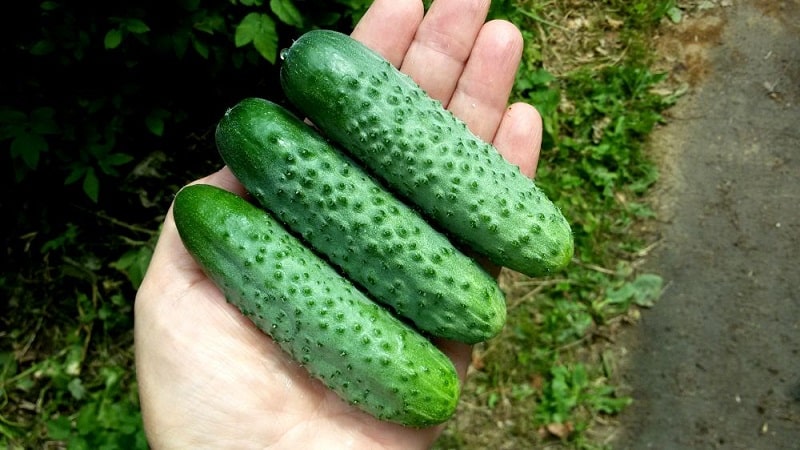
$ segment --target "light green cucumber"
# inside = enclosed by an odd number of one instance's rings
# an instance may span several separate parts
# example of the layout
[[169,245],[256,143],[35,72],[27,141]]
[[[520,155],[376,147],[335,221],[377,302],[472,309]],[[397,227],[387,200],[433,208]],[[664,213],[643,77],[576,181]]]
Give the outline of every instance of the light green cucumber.
[[473,344],[490,339],[501,330],[506,318],[505,299],[496,281],[473,260],[456,249],[445,236],[431,227],[424,219],[386,190],[350,159],[321,136],[318,132],[278,104],[263,99],[249,98],[241,101],[225,113],[216,130],[217,147],[224,161],[255,199],[369,294],[371,298],[387,304],[398,314],[412,321],[417,328],[431,335]]
[[179,234],[186,248],[228,299],[297,361],[345,400],[380,419],[414,427],[424,427],[444,422],[453,414],[459,395],[459,381],[452,362],[427,339],[367,297],[286,230],[264,210],[229,192],[209,185],[196,184],[185,187],[176,195],[173,212]]
[[287,98],[327,136],[337,142],[369,170],[381,178],[399,195],[417,205],[429,219],[495,263],[531,276],[550,274],[566,266],[573,255],[573,238],[570,227],[561,212],[533,182],[499,154],[497,150],[471,133],[464,124],[423,91],[412,79],[399,71],[382,57],[348,35],[329,30],[314,30],[305,33],[282,52],[281,83]]

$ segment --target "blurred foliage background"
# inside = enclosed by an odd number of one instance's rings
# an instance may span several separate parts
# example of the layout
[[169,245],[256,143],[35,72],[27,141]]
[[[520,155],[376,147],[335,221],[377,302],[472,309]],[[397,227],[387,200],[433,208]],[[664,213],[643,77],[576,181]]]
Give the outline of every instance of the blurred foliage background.
[[[145,448],[133,368],[132,311],[135,293],[145,271],[164,215],[177,188],[221,166],[213,141],[213,130],[225,109],[247,95],[283,101],[276,75],[279,51],[304,30],[320,27],[349,32],[369,5],[370,0],[183,0],[89,3],[72,0],[17,3],[17,12],[0,16],[0,58],[7,63],[0,73],[0,152],[2,175],[3,249],[0,289],[6,304],[0,320],[0,445],[9,448]],[[575,347],[592,344],[588,336],[635,305],[647,305],[657,296],[659,277],[636,272],[635,257],[649,243],[631,230],[653,216],[643,197],[658,173],[642,152],[642,143],[675,98],[651,92],[665,77],[650,70],[648,38],[664,16],[677,13],[675,3],[664,0],[545,1],[495,0],[491,15],[516,22],[526,39],[525,58],[512,96],[537,105],[545,119],[545,151],[537,178],[574,224],[577,243],[575,268],[546,280],[529,280],[507,273],[501,278],[513,314],[505,336],[477,350],[475,381],[465,388],[465,406],[477,406],[482,412],[464,411],[440,442],[441,448],[488,448],[476,420],[495,413],[525,423],[513,431],[523,443],[553,438],[573,447],[587,446],[582,434],[596,414],[613,414],[630,402],[607,383],[608,373],[574,357]],[[612,31],[615,38],[605,51],[585,59],[572,40],[557,39],[580,31],[588,44]],[[597,19],[573,30],[565,20],[589,12]]]

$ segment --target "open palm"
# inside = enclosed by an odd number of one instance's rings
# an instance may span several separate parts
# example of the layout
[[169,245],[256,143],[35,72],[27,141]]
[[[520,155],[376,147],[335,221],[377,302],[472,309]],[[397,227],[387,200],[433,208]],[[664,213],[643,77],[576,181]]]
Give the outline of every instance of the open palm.
[[[136,368],[146,433],[152,448],[332,448],[403,449],[428,448],[442,428],[414,429],[379,421],[346,404],[294,362],[230,304],[182,246],[170,211],[165,221],[150,267],[137,295],[135,313]],[[376,0],[354,31],[352,36],[379,52],[415,80],[433,97],[441,101],[483,139],[494,144],[503,155],[532,177],[536,167],[541,133],[540,119],[535,109],[525,104],[506,105],[520,57],[522,41],[518,30],[506,21],[486,21],[488,0],[436,0],[426,15],[421,0]],[[451,342],[437,342],[464,376],[470,359],[471,347]],[[201,180],[244,195],[243,188],[226,168]]]

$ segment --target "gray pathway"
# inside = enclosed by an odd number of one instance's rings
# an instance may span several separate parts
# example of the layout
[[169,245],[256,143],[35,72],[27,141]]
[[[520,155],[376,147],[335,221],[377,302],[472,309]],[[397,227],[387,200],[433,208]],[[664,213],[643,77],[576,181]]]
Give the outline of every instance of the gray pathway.
[[800,449],[800,1],[736,1],[715,13],[723,17],[721,33],[708,53],[710,68],[702,82],[671,113],[676,117],[655,137],[654,150],[664,155],[662,243],[647,261],[648,270],[662,274],[668,287],[655,307],[642,313],[642,321],[622,338],[629,351],[622,378],[636,402],[619,417],[622,425],[614,449]]

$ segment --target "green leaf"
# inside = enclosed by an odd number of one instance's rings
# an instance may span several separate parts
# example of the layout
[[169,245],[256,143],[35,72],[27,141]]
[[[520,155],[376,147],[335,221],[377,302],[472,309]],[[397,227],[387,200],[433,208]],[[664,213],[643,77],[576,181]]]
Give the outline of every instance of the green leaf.
[[86,435],[90,434],[93,430],[96,434],[102,428],[103,424],[99,417],[99,410],[100,402],[95,400],[89,402],[82,407],[75,421],[76,428],[79,434]]
[[172,35],[172,46],[176,56],[180,59],[184,57],[189,46],[191,36],[191,32],[184,30],[180,30]]
[[102,377],[104,381],[105,390],[110,391],[119,385],[119,383],[123,376],[123,370],[119,367],[111,366],[101,368],[100,372]]
[[51,11],[57,9],[59,5],[57,2],[53,1],[45,1],[40,4],[40,8],[43,10],[47,11]]
[[277,46],[277,35],[273,34],[271,35],[262,35],[256,38],[254,42],[254,45],[257,51],[268,61],[273,64],[275,63],[277,56],[278,49]]
[[142,281],[152,256],[152,248],[145,246],[130,250],[125,253],[116,261],[110,264],[111,267],[125,274],[135,289],[137,290]]
[[715,8],[716,6],[713,1],[706,0],[705,1],[701,1],[697,6],[697,11],[702,11]]
[[663,280],[660,276],[653,274],[642,274],[630,282],[624,284],[617,289],[610,289],[606,294],[607,301],[612,304],[623,305],[633,303],[642,307],[651,307],[659,297],[663,286]]
[[133,160],[133,156],[125,153],[121,153],[111,153],[106,156],[102,159],[102,164],[109,166],[114,166],[123,165]]
[[122,39],[122,31],[119,29],[112,29],[107,32],[104,39],[104,45],[106,49],[114,49],[118,47],[121,43]]
[[99,180],[93,168],[89,167],[86,171],[83,182],[83,191],[92,201],[96,203],[99,197]]
[[253,12],[244,17],[235,30],[234,41],[236,47],[241,47],[246,45],[253,41],[255,36],[259,31],[260,14]]
[[150,28],[142,20],[133,18],[128,18],[130,19],[125,19],[124,24],[126,30],[132,33],[137,34],[142,34],[150,31]]
[[606,414],[617,414],[623,410],[632,403],[632,398],[628,397],[616,397],[616,390],[610,386],[604,385],[594,389],[591,393],[591,397],[589,401],[593,407],[595,409]]
[[55,48],[55,46],[51,40],[43,39],[38,41],[31,47],[30,52],[32,55],[39,56],[43,56],[52,53]]
[[[77,343],[72,343],[67,349],[63,364],[59,369],[63,370],[64,374],[64,380],[65,384],[74,377],[81,373],[84,358],[83,346]],[[86,305],[90,304],[88,296],[83,293],[78,293],[77,296],[79,303]],[[88,323],[88,321],[82,319],[83,323]]]
[[632,284],[634,287],[634,293],[633,300],[636,305],[644,307],[652,307],[661,295],[663,287],[663,278],[655,274],[642,274],[635,279]]
[[50,107],[39,107],[30,112],[31,129],[34,133],[42,135],[58,133],[60,129],[56,121],[54,120],[55,110]]
[[75,376],[68,384],[68,389],[70,393],[75,399],[80,400],[85,396],[87,391],[80,378]]
[[288,25],[299,28],[303,26],[303,17],[291,0],[270,0],[270,7],[273,13],[277,16],[279,20]]
[[681,9],[677,7],[673,7],[669,8],[667,12],[667,15],[672,22],[677,24],[681,22],[683,13]]
[[188,11],[192,12],[197,10],[198,9],[200,4],[200,0],[179,0],[181,7]]
[[500,395],[496,392],[491,392],[488,397],[487,402],[487,407],[490,409],[494,409],[499,402],[500,400]]
[[546,87],[557,78],[545,69],[538,69],[527,72],[520,72],[520,75],[516,81],[516,88],[522,91],[537,88]]
[[195,51],[204,59],[208,59],[209,55],[209,50],[208,46],[204,43],[197,39],[192,39],[192,44]]
[[46,141],[41,135],[30,133],[23,133],[16,136],[10,146],[10,151],[12,158],[21,158],[27,167],[33,170],[37,168],[40,158],[40,154],[46,152],[49,147]]
[[76,182],[80,179],[83,178],[87,170],[87,166],[74,166],[68,175],[65,179],[64,184],[68,185],[72,184]]
[[154,111],[149,114],[145,119],[146,126],[150,132],[159,137],[163,135],[165,125],[164,120],[161,114],[158,114]]
[[266,59],[273,64],[277,58],[278,42],[275,23],[268,15],[254,12],[247,15],[236,28],[235,37],[235,46],[240,47],[252,42],[257,51]]
[[47,434],[52,440],[62,441],[68,438],[71,433],[71,422],[68,416],[59,415],[59,416],[47,422]]
[[198,14],[201,18],[194,21],[193,26],[196,29],[205,33],[212,35],[216,32],[225,32],[227,27],[225,18],[221,15],[217,13],[202,14]]

